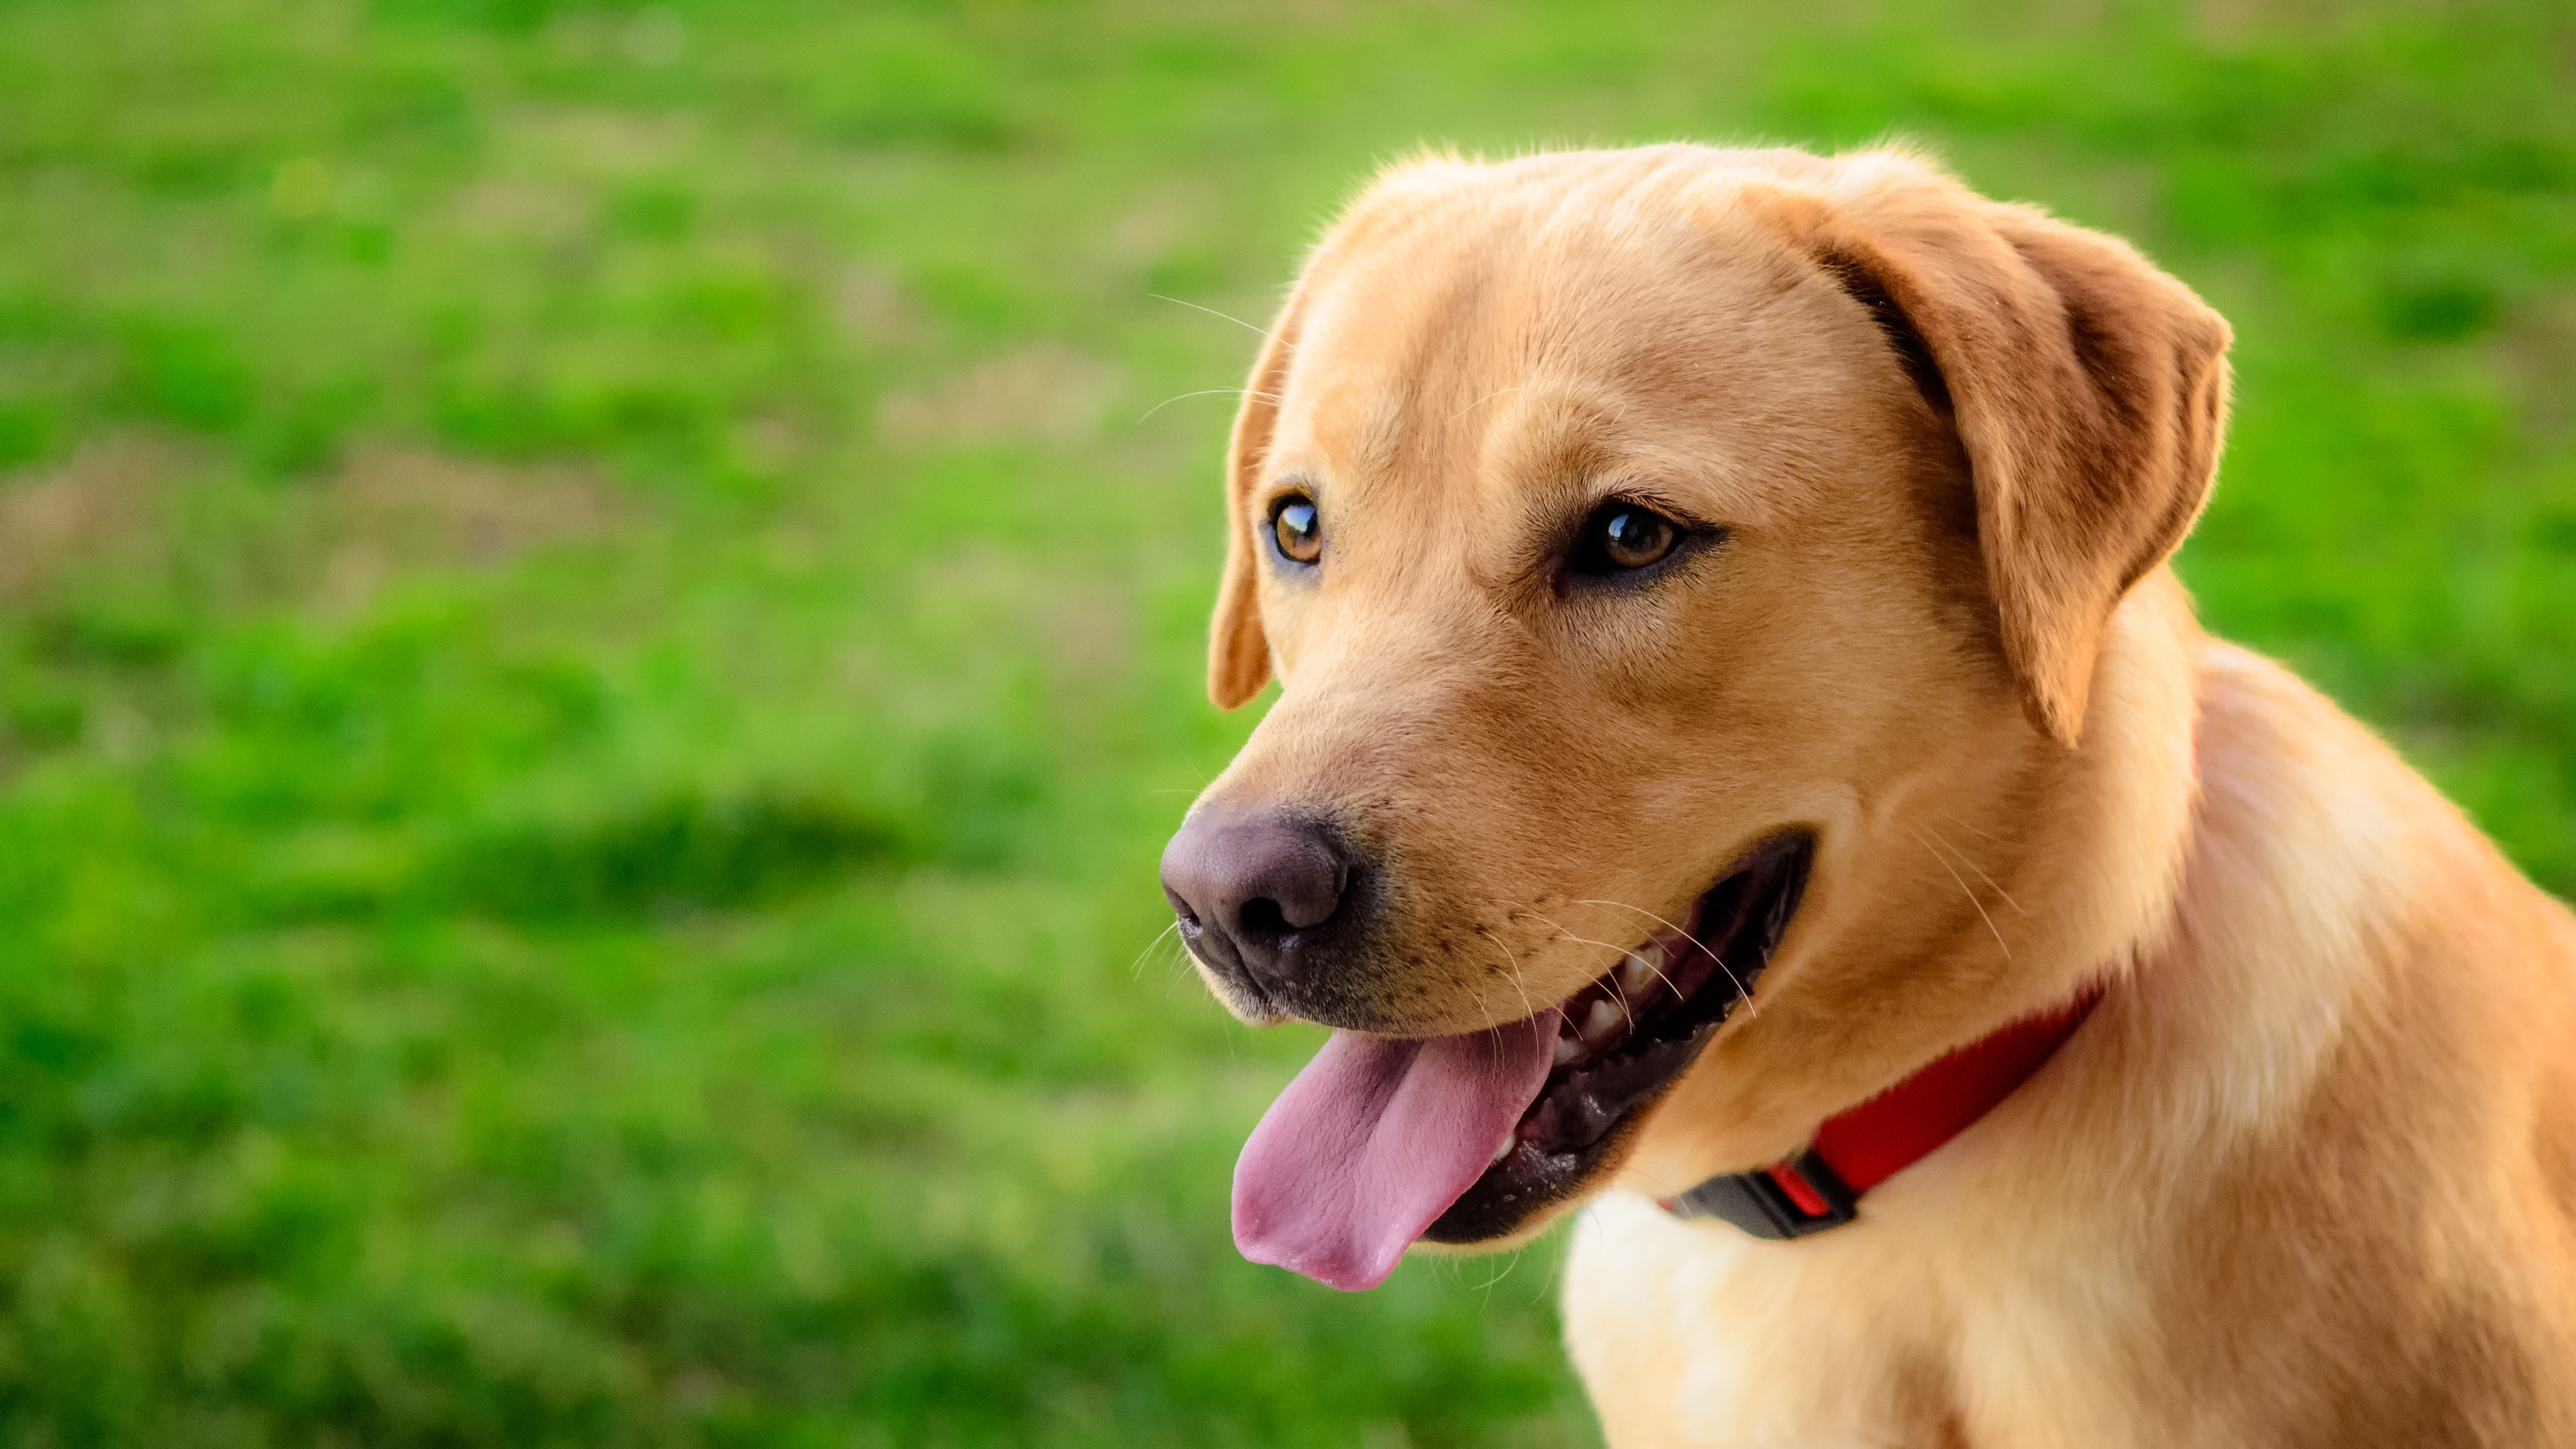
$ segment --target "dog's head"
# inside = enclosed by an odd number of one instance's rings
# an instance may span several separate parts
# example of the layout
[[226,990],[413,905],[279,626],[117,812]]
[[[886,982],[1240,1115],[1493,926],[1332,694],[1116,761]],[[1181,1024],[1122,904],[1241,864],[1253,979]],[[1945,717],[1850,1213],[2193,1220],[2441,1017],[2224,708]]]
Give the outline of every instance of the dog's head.
[[1779,1155],[1822,1116],[2069,983],[2014,966],[2009,942],[2113,929],[2008,900],[2007,881],[2051,892],[2053,782],[2103,746],[2086,727],[2124,595],[2161,567],[2202,506],[2219,446],[2227,330],[2189,291],[2115,240],[1975,196],[1913,157],[1883,151],[1835,159],[1678,146],[1481,164],[1428,158],[1386,174],[1321,242],[1276,321],[1245,394],[1229,457],[1229,555],[1214,626],[1211,693],[1232,708],[1278,677],[1279,699],[1173,840],[1163,870],[1186,939],[1212,989],[1247,1021],[1305,1018],[1343,1029],[1255,1135],[1237,1179],[1237,1232],[1249,1251],[1351,1287],[1376,1281],[1416,1236],[1463,1244],[1518,1238],[1626,1165],[1663,1190]]

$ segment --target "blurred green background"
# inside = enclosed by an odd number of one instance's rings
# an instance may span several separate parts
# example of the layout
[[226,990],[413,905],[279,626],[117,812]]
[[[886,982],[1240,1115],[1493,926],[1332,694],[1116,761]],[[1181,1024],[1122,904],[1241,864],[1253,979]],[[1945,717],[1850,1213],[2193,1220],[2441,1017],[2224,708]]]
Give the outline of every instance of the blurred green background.
[[1204,704],[1200,638],[1220,543],[1219,451],[1252,334],[1159,294],[1261,322],[1318,222],[1381,160],[1426,139],[1491,150],[1688,137],[1851,145],[1897,131],[1931,143],[1975,185],[2129,234],[2235,320],[2239,409],[2218,498],[2184,565],[2216,627],[2287,657],[2399,741],[2552,889],[2576,888],[2576,18],[2559,2],[1634,5],[740,3],[610,8],[521,0],[0,0],[0,1442],[15,1445],[1558,1445],[1596,1442],[1554,1338],[1552,1242],[1507,1260],[1409,1265],[1385,1291],[1348,1299],[1234,1257],[1226,1181],[1240,1137],[1315,1037],[1232,1029],[1176,962],[1153,872],[1162,837],[1249,725]]

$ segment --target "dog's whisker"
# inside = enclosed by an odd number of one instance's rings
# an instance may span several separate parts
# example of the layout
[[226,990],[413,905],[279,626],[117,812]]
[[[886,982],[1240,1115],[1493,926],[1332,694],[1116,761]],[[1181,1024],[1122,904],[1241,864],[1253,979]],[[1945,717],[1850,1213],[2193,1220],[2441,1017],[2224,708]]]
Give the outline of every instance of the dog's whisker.
[[[1539,1291],[1529,1302],[1533,1309],[1548,1299],[1555,1290],[1566,1260],[1570,1254],[1571,1246],[1570,1242],[1552,1256],[1548,1273],[1539,1286]],[[1578,1217],[1578,1226],[1574,1231],[1581,1231]],[[1582,1217],[1590,1216],[1586,1212]]]
[[1168,977],[1173,980],[1195,979],[1200,964],[1196,956],[1183,941],[1175,937],[1166,946],[1167,955],[1165,970]]
[[1938,814],[1944,819],[1957,826],[1992,843],[2009,846],[2009,842],[1975,826],[1946,811],[1931,808],[1931,813]]
[[1279,401],[1277,395],[1246,388],[1212,388],[1181,393],[1168,398],[1149,409],[1136,420],[1139,425],[1171,403],[1199,396],[1217,395],[1254,396],[1266,398],[1274,402]]
[[[1747,983],[1717,954],[1695,938],[1651,911],[1613,901],[1585,899],[1574,903],[1606,905],[1636,911],[1674,930],[1714,962],[1736,987],[1739,999],[1745,1003],[1748,1016],[1758,1016],[1758,1008],[1753,1005],[1753,994]],[[1644,962],[1656,978],[1679,994],[1679,986],[1646,956],[1608,943],[1574,935],[1559,923],[1534,911],[1506,902],[1525,914],[1552,927],[1565,939],[1583,944],[1599,946],[1617,953],[1612,965],[1633,956]],[[1632,1030],[1636,1023],[1623,994],[1615,993]]]
[[2001,933],[1972,889],[1942,855],[1908,825],[1900,820],[1899,824],[1927,850],[1959,886],[1995,938],[2007,961],[2011,960],[2011,952]]
[[1131,980],[1141,980],[1148,957],[1160,947],[1167,938],[1176,937],[1180,921],[1176,919],[1154,936],[1137,954],[1131,964]]
[[[1498,935],[1488,937],[1504,955],[1508,971],[1508,978],[1512,983],[1525,1008],[1524,1019],[1535,1017],[1536,1009],[1526,989],[1524,977],[1516,956]],[[1479,926],[1478,934],[1488,934]]]
[[[1673,930],[1692,946],[1711,959],[1736,987],[1739,999],[1745,1003],[1749,1015],[1758,1015],[1758,1008],[1754,1006],[1752,989],[1724,960],[1720,954],[1712,950],[1694,936],[1656,914],[1643,908],[1612,901],[1587,901],[1586,903],[1606,905],[1638,912]],[[1656,975],[1678,992],[1678,986],[1649,962]]]
[[1671,931],[1702,951],[1707,951],[1706,947],[1687,931],[1665,918],[1650,910],[1623,902],[1603,899],[1581,898],[1573,900],[1573,904],[1599,905],[1630,911],[1644,916]]
[[[1562,939],[1578,943],[1600,947],[1613,953],[1612,962],[1613,967],[1632,953],[1628,949],[1611,943],[1575,935],[1559,923],[1534,911],[1527,911],[1531,917],[1554,928]],[[1609,993],[1609,999],[1615,1000],[1630,1029],[1634,1030],[1637,1024],[1634,1014],[1622,993],[1615,990]]]
[[1169,1001],[1174,991],[1197,983],[1194,957],[1175,933],[1167,933],[1149,948],[1158,951],[1164,982],[1165,999]]
[[1208,314],[1233,323],[1261,335],[1291,352],[1295,351],[1295,346],[1269,330],[1217,309],[1168,295],[1148,293],[1148,298],[1166,301]]
[[1648,1190],[1647,1195],[1658,1199],[1674,1196],[1697,1184],[1693,1183],[1676,1184],[1656,1174],[1646,1174],[1632,1166],[1627,1170],[1640,1176],[1642,1185]]
[[2026,917],[2031,914],[2025,909],[1966,853],[1940,835],[1927,822],[1922,829],[1972,871],[2018,913]]
[[[1709,948],[1690,933],[1657,914],[1644,908],[1608,900],[1583,899],[1574,903],[1602,905],[1636,912],[1671,930],[1713,961],[1736,986],[1739,998],[1744,1002],[1749,1015],[1758,1015],[1751,987],[1727,965],[1722,956]],[[1668,987],[1675,984],[1649,961],[1650,968]],[[1767,969],[1769,952],[1765,951],[1765,964]]]

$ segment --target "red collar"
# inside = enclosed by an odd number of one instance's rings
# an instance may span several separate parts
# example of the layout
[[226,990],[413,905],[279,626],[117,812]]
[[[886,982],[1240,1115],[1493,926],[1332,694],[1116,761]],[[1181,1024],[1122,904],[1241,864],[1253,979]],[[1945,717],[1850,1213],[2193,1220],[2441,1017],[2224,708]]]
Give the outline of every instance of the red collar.
[[1973,1124],[2038,1071],[2085,1020],[2105,991],[2097,978],[2061,1007],[2019,1020],[1937,1059],[1886,1091],[1822,1122],[1808,1148],[1763,1170],[1715,1177],[1660,1204],[1678,1217],[1721,1217],[1759,1238],[1786,1240],[1852,1221],[1860,1195],[1925,1157]]

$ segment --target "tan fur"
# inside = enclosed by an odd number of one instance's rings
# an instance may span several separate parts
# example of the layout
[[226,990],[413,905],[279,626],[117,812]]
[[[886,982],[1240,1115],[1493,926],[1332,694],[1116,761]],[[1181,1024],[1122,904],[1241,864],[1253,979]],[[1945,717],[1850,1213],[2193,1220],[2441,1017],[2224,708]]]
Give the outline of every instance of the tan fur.
[[[1402,1034],[1463,1031],[1521,1017],[1580,988],[1779,827],[1810,828],[1819,842],[1808,896],[1757,994],[1657,1109],[1573,1231],[1567,1334],[1614,1445],[2576,1445],[2576,925],[2371,735],[2276,667],[2202,635],[2165,561],[2206,499],[2224,410],[2224,323],[2116,240],[1978,198],[1914,157],[1660,148],[1478,164],[1432,157],[1383,176],[1317,248],[1257,364],[1229,457],[1230,556],[1213,639],[1211,693],[1233,706],[1278,676],[1284,692],[1208,799],[1331,811],[1384,863],[1391,889],[1357,1027]],[[1660,1213],[1648,1198],[1797,1148],[1823,1118],[2100,974],[2110,993],[2058,1058],[1982,1123],[1868,1195],[1858,1224],[1780,1245]],[[1652,587],[1613,596],[1551,586],[1546,541],[1614,490],[1729,528]],[[1315,577],[1270,567],[1255,534],[1286,487],[1315,495],[1327,549]]]

